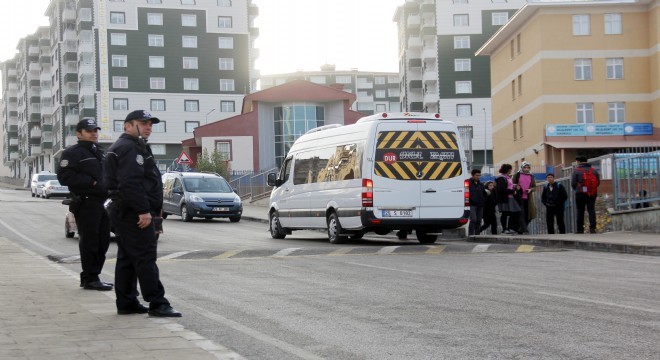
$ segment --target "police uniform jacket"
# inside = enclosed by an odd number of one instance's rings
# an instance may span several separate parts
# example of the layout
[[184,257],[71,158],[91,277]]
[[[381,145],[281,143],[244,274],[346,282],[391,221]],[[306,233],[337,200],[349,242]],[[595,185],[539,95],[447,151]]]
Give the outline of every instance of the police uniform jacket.
[[104,181],[108,189],[110,198],[121,203],[122,210],[134,212],[138,214],[144,214],[149,212],[160,213],[163,199],[163,190],[161,176],[150,148],[144,140],[135,138],[128,134],[122,134],[114,144],[109,148],[106,156]]
[[105,199],[108,195],[106,189],[103,185],[103,160],[105,155],[102,149],[96,143],[89,141],[78,141],[78,143],[69,147],[63,151],[60,162],[60,168],[57,173],[58,180],[63,185],[67,186],[73,194],[81,196],[91,196],[101,199]]

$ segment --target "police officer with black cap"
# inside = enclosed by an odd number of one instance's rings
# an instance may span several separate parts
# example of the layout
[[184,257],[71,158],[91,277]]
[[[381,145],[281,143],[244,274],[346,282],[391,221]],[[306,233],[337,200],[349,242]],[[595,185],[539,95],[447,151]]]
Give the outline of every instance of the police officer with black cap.
[[[115,283],[116,303],[118,314],[122,315],[148,312],[150,316],[167,317],[180,317],[182,314],[173,309],[165,296],[165,290],[159,278],[159,270],[156,263],[157,253],[157,237],[154,219],[160,219],[162,207],[163,189],[161,175],[147,141],[152,131],[152,125],[161,121],[144,110],[135,110],[128,114],[124,123],[124,132],[108,150],[105,165],[104,179],[108,189],[109,196],[112,201],[108,208],[113,226],[118,235],[118,252],[115,273]],[[137,287],[138,280],[143,298],[150,304],[148,309],[139,302]]]
[[109,218],[104,208],[104,202],[107,198],[107,191],[103,183],[103,161],[105,154],[98,144],[98,132],[100,128],[95,120],[86,118],[80,121],[76,127],[76,135],[78,139],[78,143],[67,148],[63,151],[57,176],[60,183],[67,186],[72,194],[72,199],[69,209],[74,214],[80,238],[79,247],[82,268],[80,286],[89,290],[108,291],[112,289],[112,284],[101,281],[99,277],[103,267],[110,240]]

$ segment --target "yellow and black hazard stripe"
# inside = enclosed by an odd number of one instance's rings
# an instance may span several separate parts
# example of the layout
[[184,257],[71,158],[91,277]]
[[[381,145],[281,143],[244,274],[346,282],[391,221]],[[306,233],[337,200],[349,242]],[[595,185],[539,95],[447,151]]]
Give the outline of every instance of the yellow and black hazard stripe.
[[405,180],[442,180],[460,176],[462,172],[461,159],[455,133],[439,131],[382,131],[378,135],[375,158],[375,171],[376,175],[392,179]]

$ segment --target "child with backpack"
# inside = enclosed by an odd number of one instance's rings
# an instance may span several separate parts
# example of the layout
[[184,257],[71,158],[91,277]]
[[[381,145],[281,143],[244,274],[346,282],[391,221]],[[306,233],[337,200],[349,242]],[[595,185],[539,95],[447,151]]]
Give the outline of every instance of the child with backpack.
[[557,219],[557,225],[560,234],[566,234],[564,218],[564,213],[565,203],[568,197],[566,190],[559,182],[555,182],[555,178],[553,173],[548,173],[546,177],[547,183],[543,188],[541,200],[546,209],[546,216],[547,230],[548,234],[554,234],[554,220]]
[[596,222],[595,203],[597,196],[597,189],[600,184],[600,175],[587,161],[586,156],[577,156],[576,160],[578,163],[573,172],[571,182],[572,187],[575,193],[575,200],[577,213],[576,226],[576,234],[584,233],[584,215],[585,207],[588,213],[590,233],[596,233]]

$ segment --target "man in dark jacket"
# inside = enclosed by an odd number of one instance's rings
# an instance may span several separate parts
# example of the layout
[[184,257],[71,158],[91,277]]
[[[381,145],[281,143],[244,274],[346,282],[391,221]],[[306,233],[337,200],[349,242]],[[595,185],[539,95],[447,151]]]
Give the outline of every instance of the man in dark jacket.
[[594,188],[593,192],[585,180],[585,176],[595,176],[595,185],[596,189],[600,184],[600,174],[587,162],[587,158],[583,156],[577,156],[576,160],[578,163],[572,174],[571,185],[575,192],[575,200],[577,213],[576,222],[576,233],[580,234],[584,232],[584,212],[586,207],[588,213],[589,221],[590,233],[596,233],[596,221],[595,204],[597,196]]
[[78,143],[69,147],[63,151],[60,162],[60,167],[57,173],[60,184],[67,186],[72,194],[70,210],[74,215],[80,238],[79,247],[82,271],[80,275],[80,286],[89,290],[107,291],[112,289],[112,284],[102,282],[99,277],[103,267],[110,240],[110,230],[108,217],[104,208],[104,202],[108,196],[102,181],[102,164],[105,154],[97,143],[99,127],[94,119],[83,119],[76,125],[76,135],[78,139]]
[[469,181],[469,194],[470,212],[469,235],[478,235],[480,231],[484,208],[486,200],[486,194],[484,184],[480,182],[481,171],[474,168],[471,172],[471,178]]
[[[173,309],[165,296],[165,290],[159,278],[159,270],[156,263],[157,253],[157,238],[154,220],[160,218],[162,208],[163,192],[161,175],[147,141],[152,131],[152,125],[161,121],[146,111],[137,110],[128,114],[124,123],[124,132],[108,150],[104,179],[112,202],[108,208],[113,226],[119,235],[117,242],[118,250],[115,274],[115,283],[116,303],[118,314],[123,315],[148,312],[150,316],[167,317],[180,317],[182,314]],[[137,300],[137,281],[139,281],[143,297],[150,304],[148,309]]]
[[548,234],[554,234],[554,221],[556,217],[559,234],[565,234],[566,230],[565,229],[564,214],[565,202],[568,197],[566,190],[561,184],[555,181],[554,174],[550,173],[546,176],[547,183],[543,188],[541,199],[542,203],[546,206],[546,216],[547,230]]

